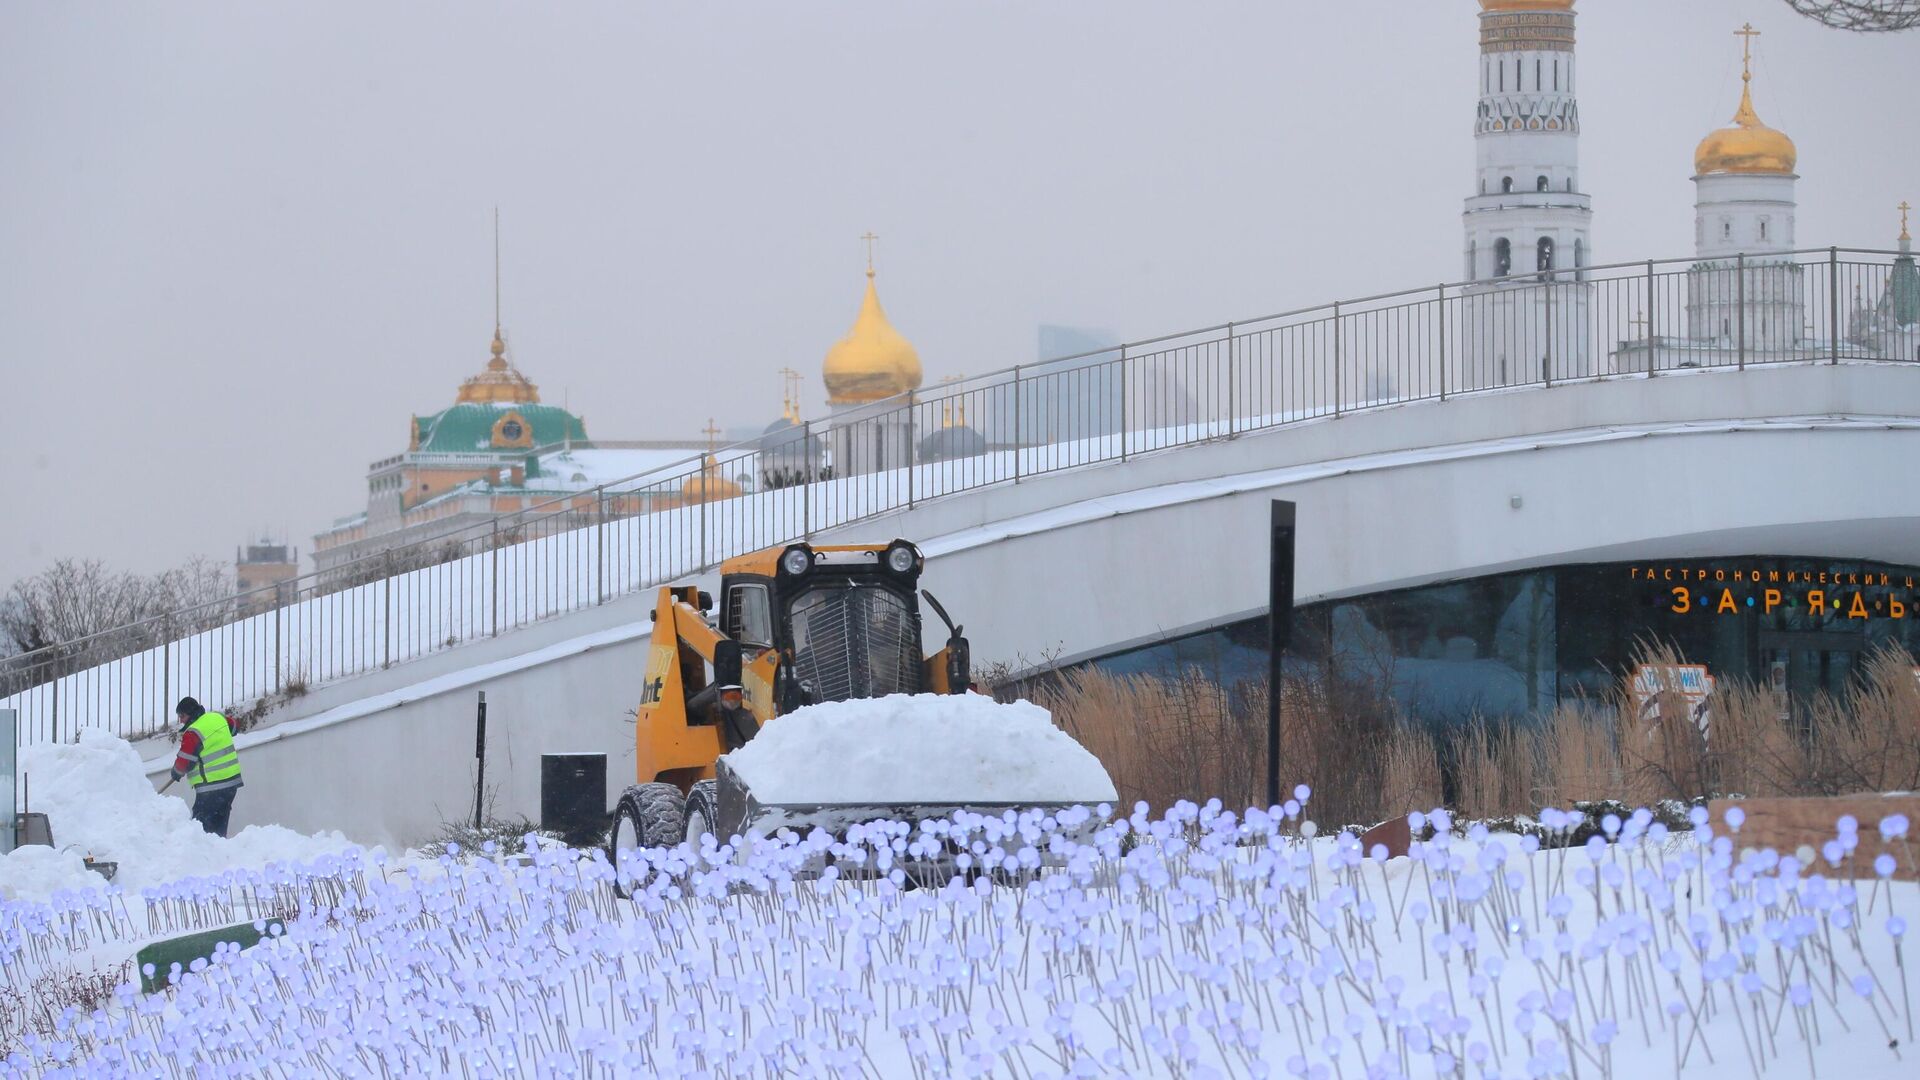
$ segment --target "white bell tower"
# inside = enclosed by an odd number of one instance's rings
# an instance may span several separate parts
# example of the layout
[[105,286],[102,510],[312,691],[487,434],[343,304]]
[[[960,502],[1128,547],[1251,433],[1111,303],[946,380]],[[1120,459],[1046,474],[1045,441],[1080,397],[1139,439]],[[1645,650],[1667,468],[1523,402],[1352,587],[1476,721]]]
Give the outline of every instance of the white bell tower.
[[1480,0],[1480,92],[1476,122],[1477,190],[1465,202],[1465,278],[1470,282],[1464,307],[1463,346],[1448,360],[1448,390],[1594,375],[1588,356],[1588,289],[1583,268],[1594,261],[1590,237],[1591,203],[1579,184],[1574,0]]

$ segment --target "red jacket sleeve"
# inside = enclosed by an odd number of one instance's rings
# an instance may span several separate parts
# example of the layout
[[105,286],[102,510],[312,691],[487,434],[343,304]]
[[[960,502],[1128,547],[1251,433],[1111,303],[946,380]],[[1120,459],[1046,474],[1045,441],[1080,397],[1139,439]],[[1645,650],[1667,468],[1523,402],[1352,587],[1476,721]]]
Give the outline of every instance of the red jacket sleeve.
[[172,769],[172,779],[177,780],[196,768],[200,759],[201,737],[197,731],[188,730],[183,733],[177,757]]

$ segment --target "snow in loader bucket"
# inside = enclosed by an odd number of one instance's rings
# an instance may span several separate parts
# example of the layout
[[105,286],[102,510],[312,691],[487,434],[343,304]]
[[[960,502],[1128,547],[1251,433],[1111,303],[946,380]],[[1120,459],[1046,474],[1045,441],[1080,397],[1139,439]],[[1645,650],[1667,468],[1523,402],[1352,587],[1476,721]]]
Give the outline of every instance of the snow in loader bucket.
[[770,836],[785,828],[804,834],[817,827],[838,836],[859,823],[878,820],[919,821],[948,818],[959,811],[999,816],[1010,810],[1053,810],[1115,802],[1118,794],[1105,770],[1091,753],[1054,725],[1048,711],[1026,702],[1003,705],[981,695],[900,695],[808,706],[770,721],[749,745],[719,759],[715,835]]

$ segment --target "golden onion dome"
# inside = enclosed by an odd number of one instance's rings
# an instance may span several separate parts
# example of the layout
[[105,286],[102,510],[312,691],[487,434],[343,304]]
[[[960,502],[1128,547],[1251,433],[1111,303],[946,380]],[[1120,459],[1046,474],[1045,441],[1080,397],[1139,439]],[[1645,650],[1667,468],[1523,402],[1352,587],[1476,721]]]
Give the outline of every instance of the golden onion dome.
[[828,350],[822,370],[830,403],[842,404],[878,401],[918,389],[922,381],[922,369],[916,349],[888,322],[878,299],[871,268],[861,309],[849,333]]
[[743,493],[738,484],[723,475],[715,458],[710,452],[706,457],[703,469],[683,482],[681,491],[683,502],[690,504],[715,501],[737,497]]
[[1750,89],[1751,75],[1750,71],[1743,73],[1743,90],[1740,104],[1731,126],[1713,131],[1698,144],[1695,157],[1697,175],[1724,174],[1772,175],[1793,175],[1797,160],[1797,151],[1794,143],[1785,133],[1769,127],[1760,120],[1752,104]]
[[1574,0],[1480,0],[1480,6],[1483,11],[1494,12],[1521,11],[1570,11],[1574,5]]

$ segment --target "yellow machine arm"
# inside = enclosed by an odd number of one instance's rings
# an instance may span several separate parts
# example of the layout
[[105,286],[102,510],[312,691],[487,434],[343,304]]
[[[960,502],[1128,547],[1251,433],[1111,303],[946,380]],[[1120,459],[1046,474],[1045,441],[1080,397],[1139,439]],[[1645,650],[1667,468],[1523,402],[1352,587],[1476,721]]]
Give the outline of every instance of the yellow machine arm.
[[[707,669],[729,640],[710,626],[698,608],[699,594],[695,587],[661,588],[656,608],[641,699],[636,712],[636,774],[640,783],[660,781],[673,783],[685,790],[695,781],[714,778],[714,762],[725,751],[719,729],[704,717],[688,716],[687,701],[708,686]],[[773,682],[779,659],[770,649],[753,658],[742,657],[741,682],[746,706],[760,724],[774,715]]]

